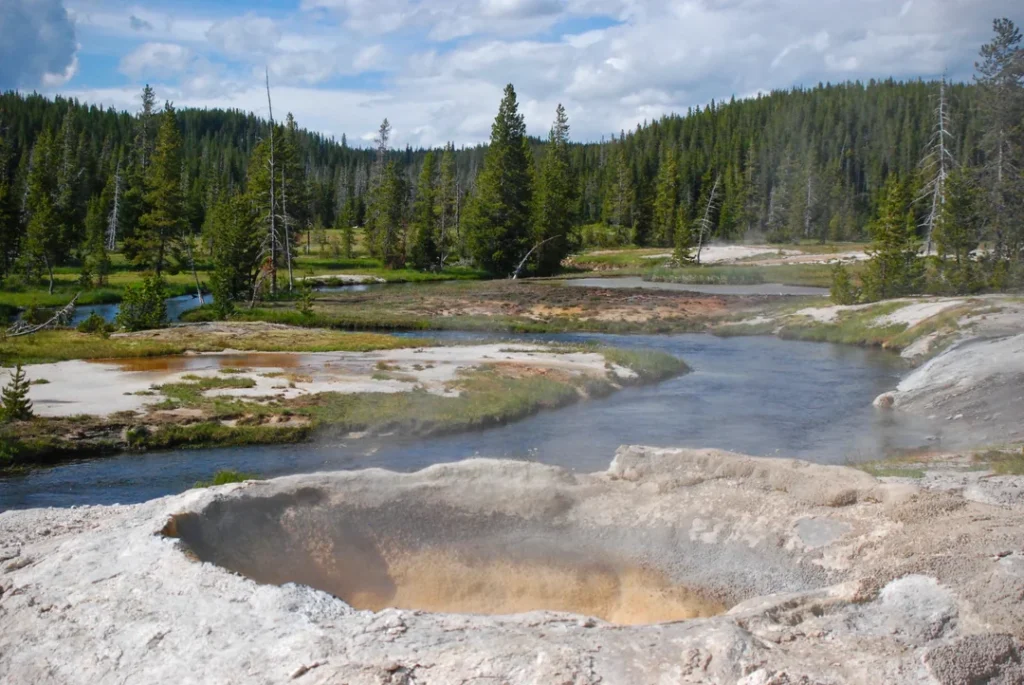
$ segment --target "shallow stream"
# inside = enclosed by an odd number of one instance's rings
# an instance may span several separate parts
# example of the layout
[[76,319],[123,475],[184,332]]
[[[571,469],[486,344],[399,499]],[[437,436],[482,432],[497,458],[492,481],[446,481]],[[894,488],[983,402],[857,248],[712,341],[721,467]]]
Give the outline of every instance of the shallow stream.
[[[940,426],[899,422],[892,415],[880,414],[870,404],[877,395],[893,388],[906,370],[897,356],[886,352],[836,345],[779,340],[773,337],[718,338],[709,335],[633,336],[565,335],[508,336],[518,340],[598,343],[626,348],[662,350],[683,358],[693,367],[693,373],[652,386],[625,389],[611,396],[540,414],[512,424],[467,434],[420,439],[343,439],[307,444],[169,451],[86,460],[0,480],[0,509],[137,502],[185,490],[220,469],[234,469],[267,477],[314,471],[381,467],[403,472],[474,456],[530,459],[587,472],[605,470],[619,445],[629,444],[720,448],[756,455],[800,458],[823,463],[840,463],[876,458],[895,449],[933,445],[940,438]],[[454,332],[435,334],[442,339],[477,340],[497,337]]]

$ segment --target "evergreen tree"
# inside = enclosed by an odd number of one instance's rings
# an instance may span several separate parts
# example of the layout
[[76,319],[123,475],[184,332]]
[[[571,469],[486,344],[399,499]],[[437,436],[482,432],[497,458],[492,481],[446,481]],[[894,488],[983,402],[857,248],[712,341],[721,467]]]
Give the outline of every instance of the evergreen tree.
[[413,204],[411,226],[412,236],[410,252],[410,258],[414,267],[420,269],[428,269],[436,266],[438,262],[438,201],[437,174],[434,153],[429,151],[424,159],[416,190],[416,196]]
[[405,228],[406,186],[395,161],[390,161],[385,164],[377,185],[371,194],[367,212],[367,220],[366,235],[372,254],[382,260],[388,268],[399,268],[405,263]]
[[980,285],[977,272],[977,266],[971,256],[980,244],[980,207],[972,180],[964,170],[957,170],[951,174],[947,183],[946,201],[943,206],[944,216],[935,237],[938,254],[941,258],[940,269],[945,288],[956,294],[966,294],[977,289]]
[[871,227],[873,241],[868,253],[870,258],[862,276],[864,297],[870,302],[915,293],[919,287],[922,270],[921,261],[918,257],[918,243],[916,237],[916,229],[904,186],[897,177],[892,176],[887,183],[880,215]]
[[20,363],[18,363],[8,385],[0,391],[0,418],[7,422],[30,420],[33,416],[33,405],[29,398],[30,384]]
[[523,117],[519,112],[514,88],[510,83],[505,89],[498,113],[492,126],[490,144],[485,154],[484,166],[477,179],[476,190],[467,213],[467,231],[470,248],[480,265],[491,273],[498,275],[510,274],[529,249],[531,209],[533,195],[532,170],[532,158]]
[[632,212],[633,194],[633,188],[631,172],[624,143],[620,142],[613,150],[610,171],[611,176],[609,183],[603,210],[606,223],[614,229],[620,243],[626,243],[632,238],[630,234],[633,222]]
[[982,216],[988,228],[988,236],[992,243],[992,255],[994,263],[1020,260],[1024,250],[1024,223],[1019,219],[1024,210],[1024,176],[1020,173],[1024,167],[1024,86],[1024,50],[1021,46],[1021,33],[1012,21],[1004,18],[994,21],[995,38],[981,48],[981,61],[976,64],[982,129],[981,146],[986,160],[979,170],[980,180],[986,195]]
[[674,244],[674,233],[678,222],[679,202],[679,191],[678,168],[674,146],[669,145],[664,152],[658,170],[656,185],[656,194],[653,207],[653,218],[654,242],[661,246],[669,246]]
[[0,119],[0,281],[11,271],[19,251],[19,245],[23,233],[18,208],[15,181],[12,167],[13,149],[4,136],[4,128],[2,119]]
[[260,267],[261,245],[258,227],[259,219],[256,208],[247,196],[239,194],[224,197],[211,212],[214,229],[213,256],[214,269],[211,279],[215,309],[222,318],[231,313],[234,301],[249,299]]
[[535,255],[538,275],[550,275],[556,272],[572,248],[571,231],[576,222],[575,180],[571,166],[568,135],[569,131],[568,119],[563,106],[559,104],[556,109],[556,116],[550,131],[546,153],[542,161],[535,194],[536,198],[534,240],[536,247]]
[[89,200],[85,222],[86,236],[83,271],[95,278],[95,284],[99,286],[106,285],[107,278],[111,270],[111,261],[107,250],[106,236],[108,212],[102,195]]
[[26,200],[26,209],[29,217],[22,256],[29,271],[34,272],[40,265],[46,269],[49,286],[48,292],[52,295],[54,287],[54,270],[62,262],[68,251],[69,246],[63,242],[59,215],[56,210],[56,163],[53,139],[48,132],[44,132],[37,140],[33,150],[27,181]]
[[280,183],[279,187],[284,258],[288,268],[290,288],[293,283],[293,270],[294,252],[301,231],[309,221],[308,206],[309,200],[306,194],[306,185],[303,166],[301,162],[299,135],[297,124],[292,114],[288,113],[283,134],[280,139],[277,162],[280,169]]
[[675,242],[673,256],[673,261],[679,266],[691,264],[695,261],[695,244],[694,233],[690,223],[682,213],[678,213],[677,220],[677,224],[674,235]]
[[447,143],[441,156],[440,175],[438,186],[438,222],[439,226],[438,245],[438,267],[443,268],[447,259],[457,242],[459,231],[458,220],[459,194],[455,151],[453,143]]
[[144,278],[141,283],[128,286],[124,291],[123,298],[115,320],[117,326],[129,332],[163,327],[167,321],[166,298],[167,298],[165,282],[158,276],[151,275]]
[[[147,212],[141,216],[139,230],[132,238],[130,251],[135,263],[153,268],[157,276],[161,275],[167,261],[169,246],[172,240],[180,239],[186,226],[181,181],[181,137],[174,108],[168,101],[162,113],[155,146],[145,179]],[[126,252],[130,250],[126,244]]]

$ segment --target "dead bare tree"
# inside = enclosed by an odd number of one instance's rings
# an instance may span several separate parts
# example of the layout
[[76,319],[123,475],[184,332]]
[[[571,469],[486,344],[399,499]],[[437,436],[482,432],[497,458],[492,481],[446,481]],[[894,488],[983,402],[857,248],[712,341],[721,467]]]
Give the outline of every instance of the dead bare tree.
[[32,325],[22,321],[17,322],[4,333],[4,336],[9,338],[25,336],[38,332],[45,329],[64,325],[70,321],[74,313],[77,300],[81,293],[77,293],[70,302],[59,310],[48,320],[42,324]]
[[717,193],[721,178],[719,175],[716,179],[708,198],[704,213],[698,225],[698,240],[697,251],[695,260],[697,265],[700,265],[700,261],[705,235],[710,235],[714,227],[711,220],[713,213],[717,207]]
[[805,201],[804,214],[804,238],[810,238],[812,231],[812,221],[814,213],[814,204],[817,198],[814,193],[814,177],[813,170],[808,169],[807,177]]
[[119,159],[116,167],[114,179],[114,193],[111,212],[108,217],[106,232],[106,247],[108,251],[112,251],[116,249],[117,236],[120,217],[120,200],[122,183],[121,174],[121,163]]
[[277,293],[277,275],[276,270],[277,256],[276,205],[275,178],[275,125],[272,110],[271,94],[269,84],[269,68],[265,72],[270,130],[269,146],[270,144],[269,167],[270,186],[269,193],[269,237],[270,265],[271,293],[275,297]]
[[552,236],[537,243],[527,252],[510,277],[512,280],[516,280],[532,254],[546,243],[560,236]]
[[936,121],[926,154],[922,161],[922,166],[928,179],[918,200],[928,199],[930,203],[929,212],[922,226],[926,231],[926,239],[925,256],[931,255],[935,232],[942,222],[946,195],[947,182],[951,171],[955,166],[955,159],[953,155],[953,140],[946,88],[946,80],[944,76],[940,83],[940,89],[935,112]]

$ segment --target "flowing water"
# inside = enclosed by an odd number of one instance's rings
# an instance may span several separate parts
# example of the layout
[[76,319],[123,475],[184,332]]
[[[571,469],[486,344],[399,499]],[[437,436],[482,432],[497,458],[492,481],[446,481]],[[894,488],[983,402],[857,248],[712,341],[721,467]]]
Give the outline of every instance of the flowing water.
[[[114,321],[119,311],[120,303],[111,304],[85,305],[76,307],[70,325],[76,326],[87,318],[94,312],[110,324]],[[167,318],[169,322],[178,322],[182,314],[186,312],[201,306],[200,298],[193,294],[187,294],[166,299],[165,304],[167,308]],[[212,295],[204,293],[205,304],[210,304],[214,301]]]
[[[267,477],[315,471],[379,467],[403,471],[475,456],[530,459],[587,472],[605,470],[620,444],[711,447],[764,456],[795,457],[823,463],[839,463],[876,458],[895,449],[935,445],[942,428],[924,423],[908,423],[875,411],[870,403],[877,395],[893,388],[906,370],[897,356],[886,352],[836,345],[779,340],[773,337],[718,338],[708,335],[634,336],[564,335],[504,336],[529,341],[592,342],[626,348],[662,350],[687,360],[694,372],[656,385],[625,389],[605,398],[585,401],[560,410],[544,412],[516,423],[467,434],[413,439],[336,439],[306,444],[173,451],[125,455],[66,464],[0,480],[0,509],[141,501],[185,490],[218,470],[230,468]],[[454,332],[435,335],[446,339],[471,340],[497,337]]]

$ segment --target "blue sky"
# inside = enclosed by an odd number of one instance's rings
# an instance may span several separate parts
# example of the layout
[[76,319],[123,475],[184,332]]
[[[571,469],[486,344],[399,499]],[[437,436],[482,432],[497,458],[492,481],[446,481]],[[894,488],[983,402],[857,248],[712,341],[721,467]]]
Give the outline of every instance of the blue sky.
[[87,101],[134,111],[142,84],[152,83],[159,97],[183,106],[232,107],[267,115],[262,73],[269,69],[277,116],[292,110],[301,125],[335,136],[345,133],[353,144],[369,140],[384,115],[394,124],[394,145],[472,144],[486,139],[504,84],[514,82],[530,131],[543,136],[559,101],[566,105],[575,139],[594,140],[672,111],[789,86],[847,79],[937,77],[945,71],[958,80],[969,78],[979,45],[989,39],[992,19],[1000,15],[1024,22],[1018,0],[503,0],[146,0],[128,3],[111,0],[0,0],[0,87],[73,95]]

